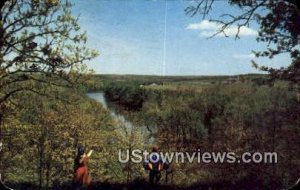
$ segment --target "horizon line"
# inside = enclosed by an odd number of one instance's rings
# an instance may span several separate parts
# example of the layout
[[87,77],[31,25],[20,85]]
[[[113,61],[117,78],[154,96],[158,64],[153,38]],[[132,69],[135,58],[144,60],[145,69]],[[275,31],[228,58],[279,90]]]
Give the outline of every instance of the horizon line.
[[205,75],[169,75],[153,74],[127,74],[129,73],[125,74],[109,74],[99,73],[95,73],[91,75],[103,75],[120,76],[149,76],[166,77],[201,77],[218,76],[220,77],[225,76],[235,76],[252,75],[268,75],[267,73],[263,74],[265,73],[251,73],[235,74],[221,74],[209,75],[203,74]]

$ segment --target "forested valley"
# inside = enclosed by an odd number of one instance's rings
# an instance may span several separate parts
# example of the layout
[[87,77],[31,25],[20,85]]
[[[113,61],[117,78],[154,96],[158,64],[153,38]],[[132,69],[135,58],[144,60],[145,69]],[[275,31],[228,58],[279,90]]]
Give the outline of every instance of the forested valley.
[[[75,163],[77,156],[89,155],[84,152],[94,150],[83,170],[90,176],[89,189],[288,189],[299,184],[300,162],[300,86],[300,75],[299,26],[300,14],[298,6],[293,0],[279,1],[228,0],[229,6],[238,8],[242,13],[236,17],[225,13],[226,20],[214,20],[215,24],[209,26],[221,26],[211,38],[227,32],[233,25],[236,33],[234,38],[239,39],[239,32],[249,25],[250,20],[257,22],[257,42],[267,43],[265,50],[254,51],[253,56],[271,59],[279,55],[288,54],[289,60],[286,67],[263,66],[251,60],[259,74],[251,74],[192,76],[153,75],[99,74],[89,68],[87,63],[102,54],[101,49],[89,49],[88,34],[80,26],[78,17],[72,14],[73,1],[61,0],[1,0],[0,5],[0,188],[26,189],[72,189],[78,169]],[[149,184],[148,174],[143,163],[121,163],[118,158],[119,151],[139,149],[151,151],[156,145],[163,152],[234,152],[236,159],[240,159],[244,153],[269,152],[277,153],[277,163],[247,163],[243,162],[223,163],[190,163],[176,162],[168,163],[169,169],[161,171],[162,177],[158,184]],[[214,6],[214,0],[199,0],[189,4],[182,9],[184,19],[200,16],[204,18]],[[80,147],[85,147],[83,154],[79,155]],[[81,156],[78,162],[83,163]],[[264,10],[263,14],[256,10]],[[113,53],[108,55],[119,56]]]

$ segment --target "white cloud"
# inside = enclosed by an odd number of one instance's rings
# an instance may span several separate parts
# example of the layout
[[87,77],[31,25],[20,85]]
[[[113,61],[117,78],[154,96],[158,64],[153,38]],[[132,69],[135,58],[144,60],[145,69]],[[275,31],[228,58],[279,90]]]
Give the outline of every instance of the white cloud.
[[247,59],[251,59],[255,58],[255,56],[252,52],[251,54],[233,54],[233,58],[242,60]]
[[[200,31],[200,35],[205,37],[209,37],[213,35],[219,31],[221,29],[222,25],[218,23],[207,20],[204,20],[199,23],[195,23],[189,24],[186,28],[186,29],[191,30],[196,30]],[[241,28],[240,26],[239,36],[255,36],[257,35],[257,31],[248,27],[244,26],[242,26]],[[236,36],[237,32],[238,32],[238,28],[236,25],[232,25],[224,30],[225,34],[228,36]],[[225,37],[225,36],[222,32],[215,36],[221,37]]]
[[209,20],[204,20],[199,23],[197,23],[189,24],[187,27],[187,29],[196,30],[215,30],[219,28],[219,25],[217,23],[208,21]]

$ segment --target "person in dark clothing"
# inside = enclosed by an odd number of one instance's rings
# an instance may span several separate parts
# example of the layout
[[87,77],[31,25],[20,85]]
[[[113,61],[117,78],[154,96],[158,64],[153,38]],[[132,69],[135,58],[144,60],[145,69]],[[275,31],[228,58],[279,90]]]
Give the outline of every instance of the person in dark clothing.
[[155,145],[152,149],[152,154],[151,152],[149,160],[144,163],[144,166],[146,170],[149,170],[149,180],[150,184],[158,184],[161,178],[161,172],[163,169],[163,162],[159,155],[159,148],[156,146]]

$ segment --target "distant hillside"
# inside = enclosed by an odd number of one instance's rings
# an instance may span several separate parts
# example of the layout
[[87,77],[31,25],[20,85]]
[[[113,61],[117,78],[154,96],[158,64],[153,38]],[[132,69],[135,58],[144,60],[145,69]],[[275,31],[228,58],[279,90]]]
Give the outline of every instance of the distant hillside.
[[101,74],[97,74],[92,76],[93,86],[88,89],[93,90],[99,90],[101,87],[103,83],[108,82],[114,81],[115,82],[135,82],[142,85],[157,84],[164,84],[187,83],[185,82],[194,83],[200,82],[203,83],[212,83],[228,81],[245,81],[261,79],[266,79],[268,75],[262,74],[254,74],[232,75],[218,75],[196,76],[169,76],[147,75],[119,75],[107,74],[103,75]]

